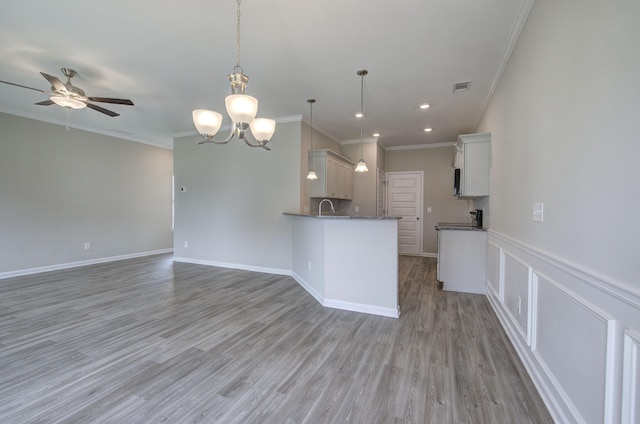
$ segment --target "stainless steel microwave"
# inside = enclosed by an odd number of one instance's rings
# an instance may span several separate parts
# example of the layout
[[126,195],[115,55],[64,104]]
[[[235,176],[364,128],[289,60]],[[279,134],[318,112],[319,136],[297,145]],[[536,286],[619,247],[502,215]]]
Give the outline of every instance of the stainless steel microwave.
[[453,195],[456,196],[460,196],[461,194],[461,169],[459,168],[455,168],[454,171],[454,184]]

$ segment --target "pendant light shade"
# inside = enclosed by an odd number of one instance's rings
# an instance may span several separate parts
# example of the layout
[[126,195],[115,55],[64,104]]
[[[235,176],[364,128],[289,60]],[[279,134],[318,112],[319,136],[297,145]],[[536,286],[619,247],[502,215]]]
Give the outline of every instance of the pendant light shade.
[[[314,151],[313,150],[313,104],[317,101],[314,99],[308,99],[307,101],[310,105],[310,152]],[[318,177],[313,167],[311,155],[310,154],[309,163],[309,169],[308,173],[306,177],[309,180],[317,180]]]
[[364,76],[368,74],[368,70],[358,70],[357,75],[361,77],[361,105],[360,112],[356,115],[361,121],[360,129],[361,135],[361,158],[358,162],[355,168],[355,172],[361,173],[368,172],[368,169],[366,163],[363,158],[363,150],[364,146],[363,131],[364,116],[363,97],[363,92]]
[[355,172],[368,172],[368,168],[365,161],[362,159],[360,159],[357,164],[355,168]]

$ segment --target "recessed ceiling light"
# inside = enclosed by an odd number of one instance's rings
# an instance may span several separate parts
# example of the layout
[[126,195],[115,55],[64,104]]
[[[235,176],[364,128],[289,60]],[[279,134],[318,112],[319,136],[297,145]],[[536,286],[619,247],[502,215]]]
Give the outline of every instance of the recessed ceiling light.
[[365,115],[361,112],[359,112],[355,114],[355,117],[360,118],[361,118]]
[[379,137],[380,135],[380,133],[374,133],[373,136],[375,137]]
[[431,132],[432,130],[432,128],[425,128],[424,131],[427,132]]
[[426,104],[422,104],[418,107],[420,107],[420,109],[428,109],[430,106],[430,104],[428,104],[424,103]]

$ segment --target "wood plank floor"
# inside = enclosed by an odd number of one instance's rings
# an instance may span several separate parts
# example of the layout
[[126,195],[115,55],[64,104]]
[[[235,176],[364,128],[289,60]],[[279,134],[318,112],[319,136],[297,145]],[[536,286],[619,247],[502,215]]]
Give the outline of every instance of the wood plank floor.
[[0,423],[340,423],[551,423],[551,418],[484,296],[441,292],[435,278],[434,258],[400,257],[400,320],[323,308],[290,277],[172,262],[171,256],[161,255],[0,280]]

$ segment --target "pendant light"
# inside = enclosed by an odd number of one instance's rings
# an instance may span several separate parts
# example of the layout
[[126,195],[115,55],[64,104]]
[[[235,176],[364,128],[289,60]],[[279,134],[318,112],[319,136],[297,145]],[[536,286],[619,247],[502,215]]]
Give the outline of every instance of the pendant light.
[[[211,143],[220,144],[227,144],[235,135],[251,147],[261,147],[270,150],[266,145],[271,138],[275,130],[275,120],[256,117],[258,106],[258,99],[245,94],[245,89],[250,79],[243,72],[240,62],[240,8],[241,0],[237,0],[236,53],[236,63],[232,73],[228,75],[232,94],[225,98],[226,111],[232,120],[231,130],[226,139],[218,141],[213,139],[220,128],[222,123],[222,115],[214,111],[200,109],[194,110],[192,114],[194,124],[204,139],[197,144]],[[248,138],[248,128],[257,142],[250,142]]]
[[364,157],[363,152],[364,147],[363,130],[364,113],[363,102],[363,92],[364,76],[368,74],[368,70],[358,70],[357,75],[361,77],[361,105],[360,112],[355,116],[361,119],[361,123],[360,127],[361,131],[361,158],[358,162],[355,168],[355,172],[363,173],[364,172],[368,172],[368,169],[366,163],[363,158]]
[[[313,104],[317,101],[314,99],[308,99],[307,101],[310,106],[310,153],[314,152],[313,151]],[[313,169],[313,164],[312,153],[309,158],[309,170],[306,179],[311,180],[317,180],[318,178],[316,173]]]

